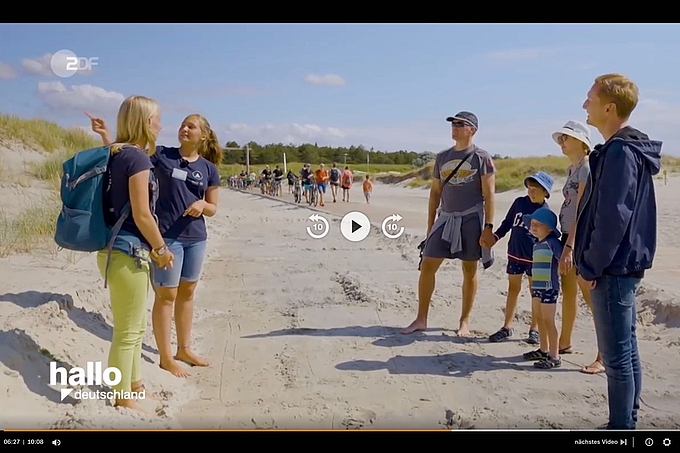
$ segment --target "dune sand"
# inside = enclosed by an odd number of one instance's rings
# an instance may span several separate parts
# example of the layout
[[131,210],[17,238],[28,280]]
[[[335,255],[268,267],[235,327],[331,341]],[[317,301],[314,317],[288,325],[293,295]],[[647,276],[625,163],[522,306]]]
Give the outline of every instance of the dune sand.
[[[106,290],[96,268],[94,256],[63,252],[11,256],[0,260],[0,387],[7,389],[0,396],[0,426],[7,428],[261,428],[357,429],[366,428],[591,428],[606,422],[606,378],[581,374],[577,369],[593,360],[596,351],[592,320],[583,303],[575,334],[574,355],[565,355],[562,369],[542,372],[521,361],[521,354],[531,348],[519,340],[528,328],[529,298],[525,290],[517,318],[515,341],[492,345],[484,339],[502,325],[506,280],[505,240],[497,246],[497,263],[480,276],[479,290],[472,320],[473,338],[461,339],[454,334],[460,312],[461,271],[457,262],[446,263],[439,273],[428,332],[405,336],[396,331],[411,322],[416,312],[417,246],[424,232],[428,191],[376,184],[372,204],[365,203],[358,185],[352,190],[353,203],[327,203],[325,210],[332,231],[323,239],[311,239],[306,232],[312,210],[291,204],[287,193],[282,201],[226,189],[222,191],[218,216],[209,220],[210,240],[205,272],[196,300],[195,348],[212,362],[210,368],[194,369],[192,378],[178,379],[159,369],[150,325],[145,339],[143,369],[147,388],[158,395],[160,402],[146,401],[144,406],[157,415],[147,416],[113,408],[100,401],[59,401],[59,391],[48,386],[48,365],[52,356],[71,366],[83,366],[88,361],[106,361],[111,334],[111,318]],[[680,274],[672,259],[680,252],[678,234],[680,202],[675,195],[680,179],[671,179],[668,186],[659,183],[659,249],[657,260],[639,293],[639,340],[645,375],[640,428],[680,428],[680,305]],[[358,243],[349,242],[340,235],[339,216],[352,210],[363,211],[376,225],[367,239]],[[386,239],[377,227],[387,215],[400,214],[407,233],[399,239]],[[498,194],[497,225],[511,202],[521,191]],[[562,198],[556,188],[550,204],[557,209]],[[17,204],[2,195],[3,210]]]

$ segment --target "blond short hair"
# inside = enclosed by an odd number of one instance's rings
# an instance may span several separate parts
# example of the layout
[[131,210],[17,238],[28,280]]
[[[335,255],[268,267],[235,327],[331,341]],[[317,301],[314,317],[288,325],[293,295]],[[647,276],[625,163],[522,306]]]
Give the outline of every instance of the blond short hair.
[[150,130],[149,121],[150,118],[159,113],[159,105],[152,99],[142,96],[134,95],[127,98],[122,104],[119,110],[117,120],[117,134],[115,142],[111,147],[111,152],[116,153],[120,151],[122,147],[134,144],[147,148],[146,151],[149,156],[155,152],[155,147],[156,135]]
[[639,100],[639,90],[637,86],[633,81],[622,74],[614,73],[601,75],[595,79],[595,83],[599,88],[597,95],[606,103],[612,103],[616,105],[617,116],[621,119],[628,119],[637,105]]

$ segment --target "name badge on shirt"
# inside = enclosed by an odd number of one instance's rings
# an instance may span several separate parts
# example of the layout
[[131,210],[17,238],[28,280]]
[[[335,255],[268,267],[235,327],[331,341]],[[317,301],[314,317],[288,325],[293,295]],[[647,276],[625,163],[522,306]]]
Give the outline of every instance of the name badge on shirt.
[[174,168],[172,172],[172,178],[178,179],[182,181],[186,181],[188,176],[188,171],[177,168]]

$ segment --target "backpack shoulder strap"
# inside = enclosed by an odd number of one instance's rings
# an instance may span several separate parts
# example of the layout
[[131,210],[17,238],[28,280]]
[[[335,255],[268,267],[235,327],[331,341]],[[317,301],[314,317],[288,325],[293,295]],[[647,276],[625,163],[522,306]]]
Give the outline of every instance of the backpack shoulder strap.
[[455,176],[460,168],[468,159],[473,153],[474,152],[470,152],[464,157],[461,160],[454,169],[447,177],[441,187],[445,187],[448,182]]
[[[114,242],[118,235],[120,231],[125,220],[130,216],[131,212],[131,205],[129,201],[122,208],[120,217],[114,225],[111,230],[111,236],[109,242],[107,246],[107,257],[105,271],[105,283],[104,287],[107,288],[108,276],[108,270],[110,265]],[[151,184],[154,180],[154,175],[152,170],[149,175],[149,181]],[[150,200],[155,204],[157,198]]]

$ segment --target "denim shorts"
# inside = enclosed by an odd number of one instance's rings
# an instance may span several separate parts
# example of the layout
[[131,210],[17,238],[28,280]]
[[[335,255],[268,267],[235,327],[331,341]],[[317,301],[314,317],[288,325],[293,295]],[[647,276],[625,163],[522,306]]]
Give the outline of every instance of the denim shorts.
[[158,268],[152,260],[152,279],[154,286],[160,287],[177,288],[181,281],[193,283],[200,280],[206,249],[207,241],[189,242],[170,239],[165,239],[169,250],[174,256],[172,268],[162,269]]
[[532,298],[538,298],[542,304],[556,304],[558,300],[559,290],[555,289],[549,289],[545,290],[532,290],[531,292]]
[[317,185],[318,191],[322,193],[326,193],[327,185],[326,183],[320,183]]

